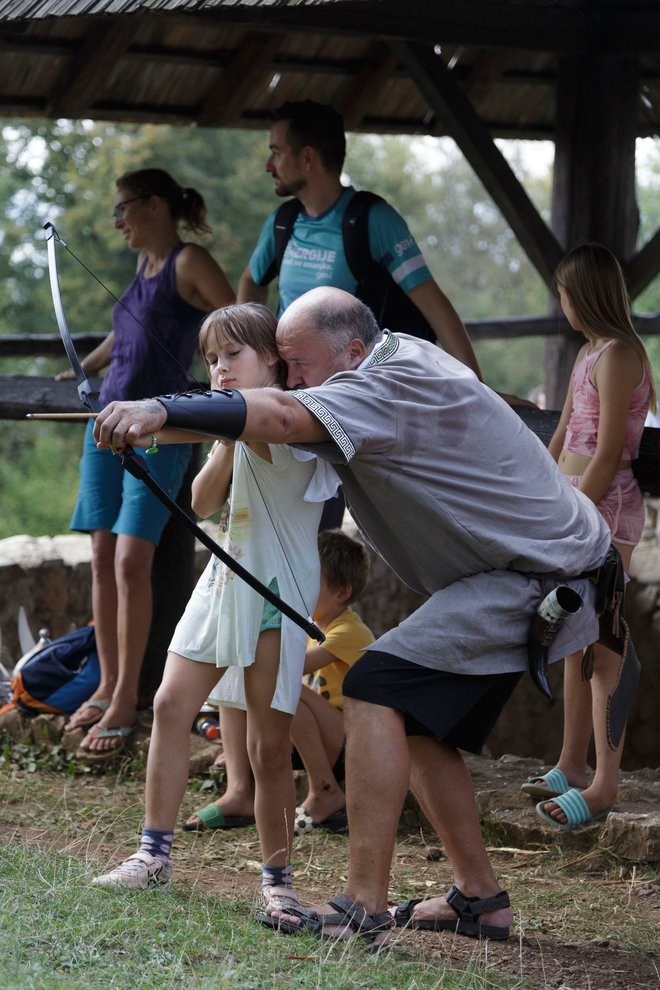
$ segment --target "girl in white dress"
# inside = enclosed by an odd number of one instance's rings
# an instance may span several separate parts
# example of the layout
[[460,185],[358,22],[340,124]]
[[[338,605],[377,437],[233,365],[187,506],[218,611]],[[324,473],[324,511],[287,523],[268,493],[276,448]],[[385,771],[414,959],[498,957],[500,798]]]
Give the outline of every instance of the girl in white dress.
[[[161,686],[154,701],[154,725],[148,754],[145,825],[140,850],[109,873],[95,879],[94,884],[140,888],[168,879],[172,870],[170,856],[174,826],[188,779],[190,729],[195,717],[210,693],[247,710],[248,751],[255,779],[255,814],[263,858],[263,906],[292,906],[298,901],[292,886],[290,859],[295,803],[291,764],[290,725],[300,694],[307,635],[214,557],[201,577],[173,636]],[[193,509],[203,518],[222,508],[221,526],[224,549],[287,602],[311,616],[319,590],[318,528],[323,501],[306,501],[304,496],[323,498],[316,484],[317,459],[300,459],[288,446],[235,442],[217,442],[193,484]],[[200,344],[214,388],[282,387],[286,370],[275,347],[276,319],[265,307],[255,304],[228,306],[209,315],[201,327]]]

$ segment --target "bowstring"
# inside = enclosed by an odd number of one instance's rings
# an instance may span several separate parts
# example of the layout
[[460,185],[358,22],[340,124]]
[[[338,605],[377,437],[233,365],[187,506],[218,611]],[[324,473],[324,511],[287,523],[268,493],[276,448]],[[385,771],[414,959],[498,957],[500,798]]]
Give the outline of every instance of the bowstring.
[[[250,455],[248,454],[245,459],[251,475],[260,495],[264,507],[268,516],[270,523],[280,547],[283,556],[291,575],[301,602],[309,617],[311,618],[312,614],[304,597],[289,559],[272,516],[253,467],[250,461]],[[249,449],[249,444],[244,445]]]

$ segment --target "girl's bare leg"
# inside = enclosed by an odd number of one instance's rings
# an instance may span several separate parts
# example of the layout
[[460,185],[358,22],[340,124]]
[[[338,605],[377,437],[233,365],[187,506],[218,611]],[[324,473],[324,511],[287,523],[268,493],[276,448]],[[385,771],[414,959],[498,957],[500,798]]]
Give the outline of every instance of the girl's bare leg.
[[[596,768],[592,782],[582,793],[592,815],[596,816],[608,810],[615,801],[618,789],[618,778],[625,735],[621,740],[616,750],[612,750],[607,740],[606,710],[608,697],[616,683],[620,659],[616,654],[597,643],[594,648],[593,674],[590,682],[586,682],[591,692],[591,715],[596,755]],[[547,801],[544,806],[546,811],[560,823],[565,824],[567,820],[565,813],[552,801]],[[624,569],[628,571],[632,554],[633,547],[614,543],[621,555]],[[578,716],[584,720],[584,712],[581,708]]]
[[247,706],[247,736],[248,750],[255,780],[255,796],[254,811],[261,844],[263,863],[270,867],[283,867],[289,864],[293,832],[295,797],[291,763],[290,729],[292,716],[271,708],[280,659],[280,634],[278,630],[268,630],[260,634],[257,648],[255,663],[244,671]]
[[581,651],[566,657],[564,668],[564,723],[562,748],[557,765],[565,774],[571,787],[585,788],[588,781],[587,755],[592,733],[592,695],[591,682],[582,679],[582,665],[583,653]]
[[220,677],[216,665],[191,661],[173,653],[168,653],[163,679],[154,700],[154,720],[147,761],[145,827],[169,832],[173,830],[188,780],[190,737],[192,722]]

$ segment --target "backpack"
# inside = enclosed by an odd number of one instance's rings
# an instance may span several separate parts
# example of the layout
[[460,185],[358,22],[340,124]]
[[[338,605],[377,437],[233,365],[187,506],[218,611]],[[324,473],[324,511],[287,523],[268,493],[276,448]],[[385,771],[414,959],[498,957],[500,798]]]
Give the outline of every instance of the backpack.
[[[347,264],[357,282],[354,294],[372,310],[381,329],[404,332],[435,343],[436,335],[422,314],[408,296],[392,278],[386,268],[371,257],[368,233],[368,220],[371,207],[377,202],[383,202],[383,198],[369,191],[360,191],[355,193],[347,205],[342,224],[343,247]],[[274,226],[276,257],[261,283],[266,284],[279,273],[287,244],[292,234],[295,221],[302,207],[300,200],[292,199],[282,204],[275,213]]]
[[0,714],[12,708],[18,708],[22,713],[33,716],[39,714],[71,714],[92,695],[100,680],[99,658],[96,650],[94,626],[89,625],[65,635],[49,643],[31,655],[11,677],[12,699],[0,710]]

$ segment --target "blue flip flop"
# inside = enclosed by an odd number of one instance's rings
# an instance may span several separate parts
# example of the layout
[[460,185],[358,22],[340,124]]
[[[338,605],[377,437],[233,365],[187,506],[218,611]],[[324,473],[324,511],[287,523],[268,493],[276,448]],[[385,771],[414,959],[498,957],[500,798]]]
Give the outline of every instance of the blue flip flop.
[[521,785],[521,790],[525,793],[533,797],[540,797],[553,798],[569,791],[571,787],[564,772],[559,767],[555,767],[544,774],[538,774],[529,777],[526,782]]
[[[536,806],[536,811],[540,818],[553,827],[563,830],[572,830],[584,826],[594,824],[607,818],[611,808],[593,817],[580,789],[572,788],[563,794],[540,802]],[[566,823],[559,822],[544,809],[549,802],[556,804],[564,813],[567,819]]]

